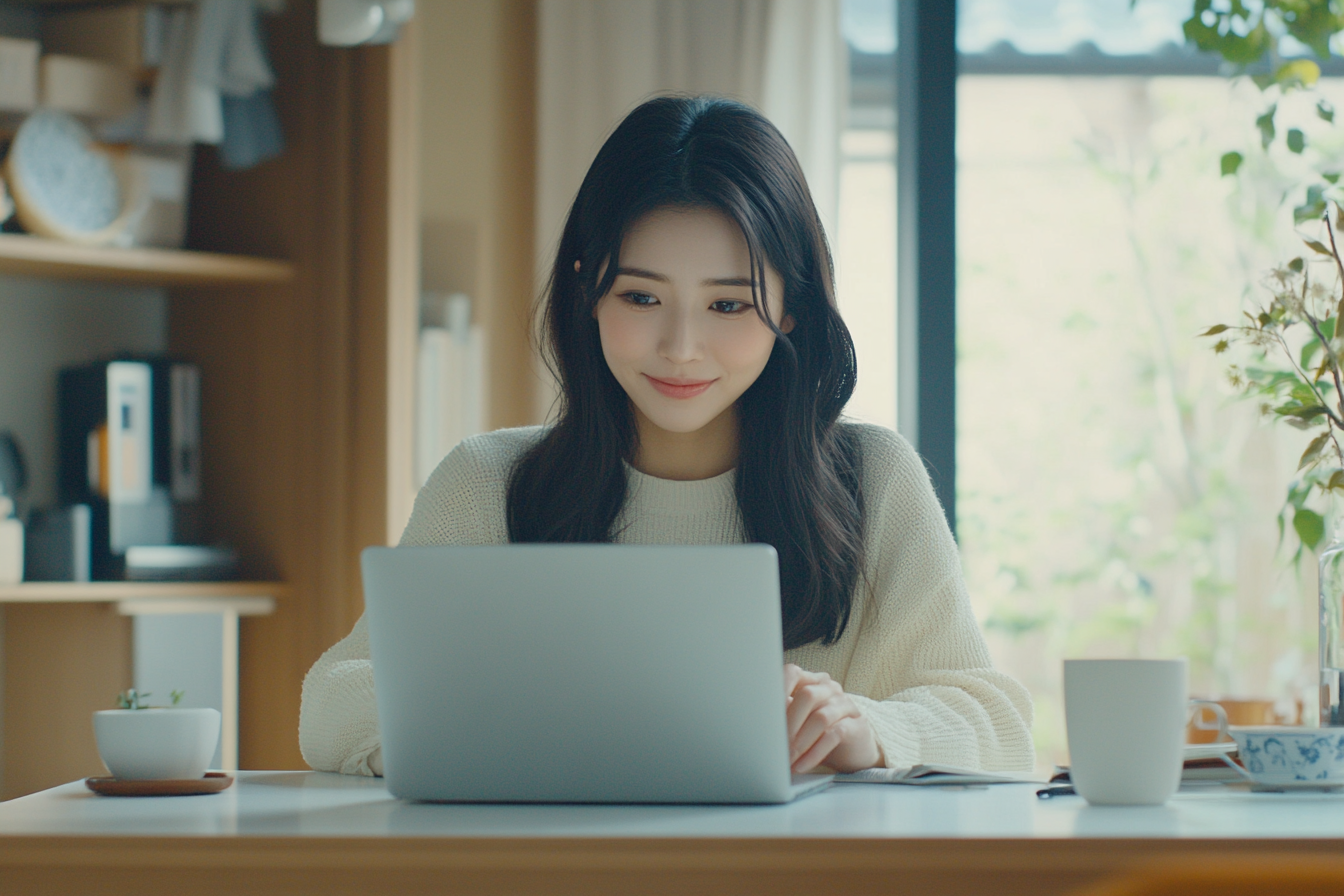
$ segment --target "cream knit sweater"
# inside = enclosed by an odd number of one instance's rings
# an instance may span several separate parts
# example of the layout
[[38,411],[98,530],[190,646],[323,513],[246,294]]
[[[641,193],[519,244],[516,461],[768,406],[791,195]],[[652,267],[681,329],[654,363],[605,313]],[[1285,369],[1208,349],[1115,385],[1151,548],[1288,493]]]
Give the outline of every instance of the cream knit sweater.
[[[842,639],[828,647],[815,643],[788,651],[784,659],[808,670],[828,673],[852,695],[880,739],[889,768],[925,762],[995,770],[1029,770],[1033,764],[1030,696],[1020,684],[994,669],[971,610],[955,545],[920,458],[900,435],[880,427],[849,423],[860,434],[867,519],[868,595],[856,604]],[[517,458],[540,437],[539,426],[494,432],[465,441],[446,457],[419,493],[402,545],[479,545],[508,543],[505,498],[510,471]],[[328,650],[315,664],[304,681],[299,729],[301,753],[312,768],[349,774],[382,774],[381,755],[367,628],[362,617],[348,636]],[[703,481],[661,480],[628,468],[630,491],[617,527],[620,542],[635,544],[718,544],[744,541],[731,472]]]

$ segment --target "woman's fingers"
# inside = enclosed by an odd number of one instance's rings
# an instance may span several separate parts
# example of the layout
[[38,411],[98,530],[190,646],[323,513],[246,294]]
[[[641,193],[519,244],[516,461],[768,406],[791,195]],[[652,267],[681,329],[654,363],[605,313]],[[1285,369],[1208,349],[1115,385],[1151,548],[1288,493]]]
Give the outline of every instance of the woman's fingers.
[[790,738],[790,747],[791,761],[795,761],[806,752],[828,732],[835,728],[841,721],[858,715],[858,709],[848,700],[828,700],[815,708],[803,722],[798,731]]
[[816,746],[794,763],[800,770],[805,766],[825,765],[832,771],[844,773],[882,765],[883,757],[871,727],[861,715],[844,718],[829,730],[827,734],[836,737],[836,745],[828,747],[824,755],[819,755],[822,747]]
[[879,763],[882,757],[875,735],[855,703],[837,682],[824,673],[813,673],[791,664],[785,664],[786,712],[791,767],[794,772],[806,772],[824,764],[838,770],[852,771]]
[[793,740],[809,717],[818,707],[829,701],[844,696],[841,687],[827,676],[818,677],[812,676],[814,680],[809,683],[804,679],[792,692],[793,698],[786,707],[789,739]]
[[812,771],[825,762],[828,756],[840,745],[842,737],[839,731],[833,727],[823,731],[821,737],[816,740],[808,750],[791,763],[791,770],[795,773],[803,774]]
[[792,700],[793,692],[805,671],[795,664],[789,663],[784,664],[784,680],[785,686],[784,690],[786,698],[786,707]]

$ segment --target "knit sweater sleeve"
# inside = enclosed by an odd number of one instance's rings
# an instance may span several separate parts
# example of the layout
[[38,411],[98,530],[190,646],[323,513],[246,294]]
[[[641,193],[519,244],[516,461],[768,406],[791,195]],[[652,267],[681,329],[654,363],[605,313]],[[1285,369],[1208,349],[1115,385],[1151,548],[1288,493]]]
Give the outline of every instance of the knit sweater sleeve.
[[995,670],[972,611],[955,543],[920,457],[902,437],[886,429],[863,426],[860,433],[863,446],[865,498],[869,520],[869,598],[844,683],[878,735],[888,767],[905,767],[920,763],[936,763],[988,770],[1030,770],[1035,760],[1030,730],[1032,707],[1029,693],[1010,676]]
[[[306,762],[316,770],[356,775],[382,775],[381,747],[367,624],[362,615],[349,635],[327,650],[308,672],[303,684],[299,726],[300,749]],[[417,496],[413,512],[400,543],[404,545],[454,544],[461,545],[507,543],[505,497],[512,461],[529,440],[529,430],[507,430],[463,442],[444,459]]]

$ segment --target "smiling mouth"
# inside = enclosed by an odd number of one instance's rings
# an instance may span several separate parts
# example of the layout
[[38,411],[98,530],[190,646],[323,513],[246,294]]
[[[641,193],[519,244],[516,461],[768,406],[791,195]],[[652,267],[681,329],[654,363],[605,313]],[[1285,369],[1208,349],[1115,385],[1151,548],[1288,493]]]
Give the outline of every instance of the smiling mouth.
[[679,399],[691,398],[700,395],[710,387],[716,380],[693,381],[689,380],[663,380],[643,374],[658,392],[667,397]]

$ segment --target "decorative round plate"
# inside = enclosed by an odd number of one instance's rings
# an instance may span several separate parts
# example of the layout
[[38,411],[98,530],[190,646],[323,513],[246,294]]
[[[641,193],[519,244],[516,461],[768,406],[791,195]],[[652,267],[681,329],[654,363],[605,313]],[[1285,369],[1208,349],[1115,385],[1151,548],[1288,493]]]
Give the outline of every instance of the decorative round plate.
[[227,789],[233,782],[233,777],[221,772],[208,772],[202,779],[135,780],[123,780],[112,777],[89,777],[85,782],[87,787],[96,793],[111,796],[159,796],[192,795],[214,793]]
[[142,212],[143,185],[125,160],[98,145],[87,128],[72,116],[56,110],[42,109],[27,117],[16,132],[5,161],[7,181],[20,223],[32,234],[84,244],[103,245],[119,242]]

